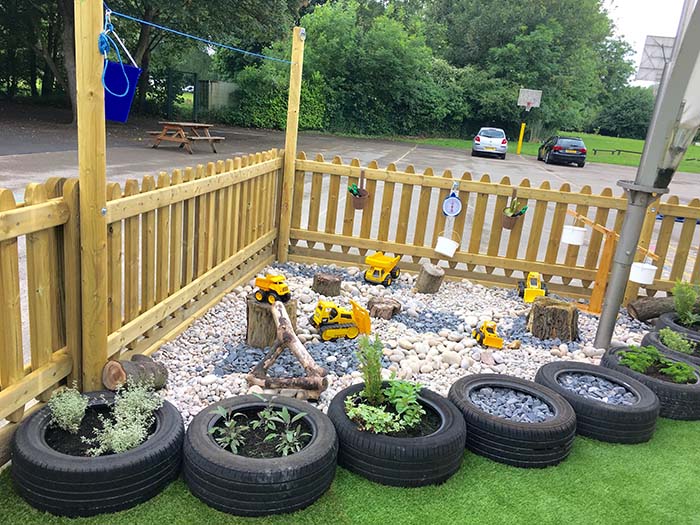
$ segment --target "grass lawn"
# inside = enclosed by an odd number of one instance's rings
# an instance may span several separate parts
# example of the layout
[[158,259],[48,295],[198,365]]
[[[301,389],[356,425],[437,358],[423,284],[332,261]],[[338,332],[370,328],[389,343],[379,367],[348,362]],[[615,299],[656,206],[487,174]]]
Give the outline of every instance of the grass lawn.
[[360,524],[364,525],[415,524],[587,524],[699,524],[700,519],[700,422],[659,420],[657,432],[650,443],[629,446],[606,444],[584,438],[577,438],[572,454],[563,464],[542,470],[528,470],[505,466],[466,452],[462,469],[444,485],[417,489],[392,488],[378,485],[340,469],[331,488],[317,503],[298,513],[267,518],[245,519],[227,515],[209,508],[189,493],[181,479],[170,485],[161,495],[133,509],[112,515],[78,519],[58,518],[33,510],[14,493],[7,468],[0,475],[0,524],[104,524],[117,525],[158,524],[162,525],[195,524]]
[[[598,135],[572,132],[571,135],[582,138],[588,150],[587,162],[605,163],[632,166],[638,166],[641,155],[631,153],[613,154],[606,152],[600,152],[596,155],[592,154],[594,149],[623,150],[642,152],[644,140],[609,137]],[[429,138],[425,139],[404,139],[414,143],[443,146],[467,150],[471,150],[472,140],[438,138]],[[700,173],[700,146],[690,145],[684,159],[699,159],[694,161],[690,160],[685,160],[681,163],[679,171],[695,173]],[[540,143],[523,143],[522,155],[536,156]],[[509,154],[515,154],[518,140],[510,140],[508,148]],[[565,131],[561,134],[570,134]]]

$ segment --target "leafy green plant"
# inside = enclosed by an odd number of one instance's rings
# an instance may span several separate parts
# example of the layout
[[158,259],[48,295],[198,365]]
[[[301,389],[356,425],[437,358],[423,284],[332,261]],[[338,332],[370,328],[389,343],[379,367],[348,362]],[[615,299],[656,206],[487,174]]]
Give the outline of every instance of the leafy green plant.
[[525,206],[516,198],[512,198],[509,204],[503,211],[506,216],[512,217],[520,214],[520,212],[524,210]]
[[144,442],[148,435],[148,431],[155,419],[155,412],[163,405],[163,400],[155,391],[151,383],[132,383],[125,389],[121,388],[117,390],[112,408],[110,417],[98,416],[103,428],[93,428],[94,438],[81,437],[83,442],[94,446],[87,451],[88,455],[97,456],[109,453],[122,453],[132,449]]
[[300,424],[293,428],[292,425],[306,416],[306,412],[300,412],[292,416],[287,407],[283,407],[279,410],[270,418],[272,421],[280,424],[280,428],[267,434],[264,441],[276,441],[275,450],[283,456],[300,451],[304,447],[303,438],[311,435],[303,431]]
[[51,424],[55,424],[60,428],[73,434],[77,433],[86,411],[88,403],[88,398],[80,393],[76,387],[76,383],[73,383],[73,387],[54,392],[49,400],[48,404],[51,415]]
[[645,374],[655,370],[664,375],[668,376],[672,382],[682,384],[695,383],[697,380],[694,367],[689,364],[664,357],[662,353],[653,346],[639,347],[631,346],[629,351],[620,352],[620,364],[640,373]]
[[426,412],[422,405],[418,401],[418,396],[422,388],[422,384],[405,381],[394,380],[389,382],[388,387],[383,391],[389,403],[393,405],[404,427],[411,428],[415,426],[419,423]]
[[364,397],[363,392],[345,399],[345,409],[349,419],[355,422],[361,430],[377,433],[391,434],[412,428],[418,425],[425,414],[425,410],[418,400],[418,396],[422,385],[405,381],[393,380],[381,391],[385,401],[385,405],[374,406]]
[[697,285],[692,285],[691,283],[683,282],[679,280],[675,284],[672,290],[675,311],[678,314],[680,323],[687,327],[691,327],[695,324],[700,322],[700,316],[694,311],[698,300],[698,296],[700,292]]
[[660,341],[666,346],[672,350],[686,354],[693,354],[695,347],[695,345],[688,340],[683,334],[676,332],[668,327],[665,327],[659,331]]
[[264,396],[257,394],[253,394],[261,400],[267,403],[266,407],[258,412],[258,418],[254,420],[250,423],[250,427],[254,429],[263,428],[269,430],[276,430],[276,424],[273,419],[276,415],[276,411],[272,405],[272,398],[268,401]]
[[220,416],[223,421],[223,426],[215,426],[209,429],[209,433],[212,434],[216,442],[224,449],[228,448],[232,453],[237,454],[239,449],[245,442],[244,432],[248,431],[248,426],[240,423],[235,419],[238,417],[246,417],[241,413],[231,413],[222,406],[218,406],[210,413]]
[[362,336],[359,341],[359,347],[356,356],[360,364],[360,370],[363,376],[365,386],[362,395],[369,404],[375,406],[380,405],[384,400],[384,396],[382,392],[381,361],[383,344],[377,335],[373,342],[368,336]]
[[358,424],[359,429],[363,431],[367,431],[379,434],[389,434],[402,431],[404,427],[394,414],[388,413],[385,407],[375,407],[365,403],[357,403],[357,398],[351,396],[345,399],[345,410],[348,418]]

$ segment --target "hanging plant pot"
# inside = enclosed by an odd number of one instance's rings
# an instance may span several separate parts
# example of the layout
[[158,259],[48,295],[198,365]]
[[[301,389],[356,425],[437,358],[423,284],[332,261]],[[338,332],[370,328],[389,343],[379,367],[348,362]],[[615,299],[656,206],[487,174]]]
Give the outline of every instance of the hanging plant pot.
[[640,262],[636,262],[631,265],[629,280],[635,283],[646,285],[650,285],[653,284],[657,268],[657,267],[651,264]]
[[569,225],[565,225],[563,228],[561,242],[565,244],[580,246],[583,245],[586,229],[582,227],[573,226]]
[[107,120],[125,123],[127,121],[130,109],[141,72],[140,68],[134,66],[108,61],[106,61],[104,75],[105,97],[105,117]]
[[365,209],[369,201],[370,194],[365,188],[365,173],[363,169],[360,176],[359,186],[352,185],[354,186],[349,187],[349,192],[352,198],[352,203],[355,210],[361,210]]
[[515,227],[518,222],[518,221],[521,216],[510,216],[505,214],[505,211],[502,216],[502,227],[505,229],[511,230]]

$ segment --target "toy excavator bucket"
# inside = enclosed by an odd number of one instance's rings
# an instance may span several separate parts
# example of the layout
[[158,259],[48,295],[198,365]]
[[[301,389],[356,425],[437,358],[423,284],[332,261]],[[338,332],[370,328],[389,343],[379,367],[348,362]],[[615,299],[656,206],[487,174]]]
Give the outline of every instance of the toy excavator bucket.
[[352,311],[353,319],[358,328],[359,332],[363,334],[369,334],[371,330],[371,322],[369,312],[359,304],[352,300],[350,300],[352,307]]

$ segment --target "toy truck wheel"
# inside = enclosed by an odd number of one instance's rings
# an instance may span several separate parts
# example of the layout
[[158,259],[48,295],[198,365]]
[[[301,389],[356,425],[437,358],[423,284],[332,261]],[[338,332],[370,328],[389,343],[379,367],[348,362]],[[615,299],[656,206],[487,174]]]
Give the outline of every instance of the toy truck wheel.
[[397,267],[398,268],[395,268],[390,272],[391,276],[393,279],[397,279],[400,275],[401,270]]
[[263,292],[259,290],[255,292],[254,296],[256,300],[260,302],[264,302],[265,301],[265,297]]
[[288,293],[281,297],[280,296],[280,300],[284,303],[287,303],[290,299],[291,298],[291,294]]
[[269,292],[267,298],[268,303],[270,304],[274,304],[279,298],[279,297],[276,292]]
[[392,283],[392,278],[391,276],[387,276],[382,283],[385,287],[389,287]]
[[522,298],[524,297],[525,288],[524,283],[525,282],[519,281],[518,284],[518,296]]

